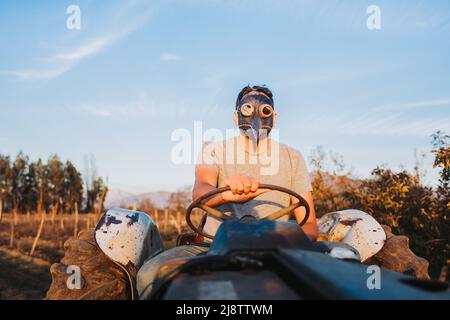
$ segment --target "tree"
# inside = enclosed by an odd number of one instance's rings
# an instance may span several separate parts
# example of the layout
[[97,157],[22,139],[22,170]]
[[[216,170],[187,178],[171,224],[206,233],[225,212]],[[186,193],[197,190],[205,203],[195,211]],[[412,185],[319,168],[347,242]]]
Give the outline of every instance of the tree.
[[169,209],[176,211],[185,212],[188,205],[189,205],[191,198],[191,186],[187,186],[177,190],[177,191],[170,194],[168,205]]
[[91,185],[91,189],[87,191],[87,203],[86,212],[89,212],[95,209],[95,206],[98,200],[97,208],[97,212],[104,210],[104,201],[105,201],[108,190],[107,186],[104,183],[102,178],[100,177],[99,177],[94,180],[93,180]]
[[48,191],[50,200],[50,207],[52,215],[52,223],[55,217],[62,204],[63,198],[62,194],[64,179],[64,172],[63,163],[59,159],[58,155],[52,155],[49,159],[47,164],[48,168],[48,177],[49,187]]
[[47,210],[47,206],[49,203],[49,193],[48,191],[50,187],[49,184],[49,169],[48,165],[43,163],[40,157],[37,162],[34,164],[35,168],[35,172],[37,199],[36,210],[39,214]]
[[21,151],[16,157],[12,167],[12,208],[14,215],[14,223],[16,223],[18,209],[22,202],[24,193],[26,186],[27,179],[26,175],[29,158]]
[[450,207],[450,140],[450,136],[439,131],[432,135],[432,144],[434,148],[431,152],[435,155],[434,168],[440,168],[440,174],[439,185],[437,191],[440,201],[443,201],[448,210]]
[[64,208],[66,212],[73,212],[75,204],[76,202],[80,207],[83,193],[83,183],[81,175],[71,161],[67,161],[64,167],[63,180],[63,188],[62,190],[64,202]]
[[76,204],[79,209],[84,200],[89,210],[98,209],[97,211],[104,209],[104,203],[108,189],[102,178],[97,177],[94,158],[91,158],[91,164],[89,168],[89,179],[86,184],[86,194],[83,193],[84,182],[81,174],[71,161],[62,162],[56,154],[49,157],[45,164],[40,158],[36,161],[30,162],[28,157],[23,152],[19,152],[13,162],[9,156],[0,155],[0,221],[3,212],[13,212],[15,222],[19,213],[35,211],[40,213],[51,210],[53,219],[58,212],[73,212]]
[[11,192],[12,178],[12,172],[10,160],[9,156],[0,155],[0,223],[1,221],[4,208],[4,203],[8,201]]
[[138,209],[140,211],[148,213],[153,211],[156,208],[154,204],[151,200],[152,199],[146,198],[141,201],[139,206]]
[[355,207],[354,203],[355,201],[352,197],[359,188],[361,181],[356,179],[351,179],[351,170],[347,169],[344,163],[341,155],[331,152],[327,155],[322,147],[318,146],[311,154],[309,158],[312,169],[311,180],[316,212],[318,218],[325,213]]
[[429,252],[441,263],[445,263],[450,255],[450,201],[450,136],[438,130],[432,137],[432,144],[434,148],[431,152],[435,155],[434,168],[439,168],[439,173],[440,177],[438,187],[436,191],[436,198],[434,209],[436,216],[432,225],[434,233],[439,235],[439,239],[429,243],[428,249],[432,252]]
[[92,154],[89,156],[85,156],[84,161],[84,179],[86,190],[86,201],[85,212],[92,212],[95,208],[95,203],[97,198],[100,193],[101,186],[103,181],[98,178],[95,158]]
[[37,182],[38,184],[37,175],[37,170],[36,163],[30,163],[27,170],[26,175],[26,181],[25,186],[23,191],[22,202],[22,211],[29,212],[36,209],[38,197],[38,189]]

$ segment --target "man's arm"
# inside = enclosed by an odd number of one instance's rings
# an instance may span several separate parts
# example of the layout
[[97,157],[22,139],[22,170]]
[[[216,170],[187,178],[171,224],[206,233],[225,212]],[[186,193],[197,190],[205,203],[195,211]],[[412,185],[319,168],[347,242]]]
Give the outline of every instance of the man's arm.
[[[194,201],[206,193],[216,189],[217,182],[218,172],[209,166],[205,165],[197,165],[195,169],[195,181],[192,194],[192,200]],[[209,206],[213,207],[221,205],[223,201],[222,197],[218,194],[208,200],[205,204]]]
[[[305,192],[299,194],[306,200],[309,205],[310,209],[310,214],[308,219],[302,227],[303,230],[311,241],[316,241],[318,234],[318,228],[315,213],[313,198],[311,192]],[[304,207],[300,207],[294,210],[295,218],[299,224],[304,218],[306,213],[306,209]],[[296,203],[299,201],[295,198],[291,197],[291,203]]]

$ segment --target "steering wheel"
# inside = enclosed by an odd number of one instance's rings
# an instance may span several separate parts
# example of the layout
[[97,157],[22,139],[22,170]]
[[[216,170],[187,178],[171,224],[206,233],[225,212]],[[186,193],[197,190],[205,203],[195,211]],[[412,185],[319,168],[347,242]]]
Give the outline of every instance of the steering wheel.
[[[198,234],[210,239],[214,237],[205,232],[200,228],[196,226],[192,223],[191,217],[192,209],[199,208],[216,218],[222,221],[231,220],[239,220],[236,216],[232,214],[228,215],[218,210],[208,206],[202,203],[203,201],[208,199],[215,195],[231,190],[229,186],[225,186],[211,191],[205,194],[194,201],[191,204],[187,209],[186,214],[186,219],[187,223],[192,230]],[[297,208],[301,206],[305,207],[306,211],[305,217],[303,219],[299,224],[301,227],[305,224],[309,217],[310,213],[310,208],[306,200],[301,196],[292,190],[279,186],[267,184],[260,184],[260,188],[283,192],[296,198],[298,202],[277,211],[259,220],[276,220],[290,213]]]

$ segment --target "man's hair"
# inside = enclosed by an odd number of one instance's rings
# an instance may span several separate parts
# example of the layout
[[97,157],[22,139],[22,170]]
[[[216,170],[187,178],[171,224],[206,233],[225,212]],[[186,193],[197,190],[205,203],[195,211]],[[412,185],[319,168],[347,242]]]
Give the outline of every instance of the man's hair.
[[269,88],[268,88],[264,86],[252,86],[248,85],[242,89],[238,95],[236,102],[236,109],[238,109],[241,100],[248,94],[253,92],[260,93],[266,96],[271,100],[272,104],[274,104],[273,97],[273,95]]

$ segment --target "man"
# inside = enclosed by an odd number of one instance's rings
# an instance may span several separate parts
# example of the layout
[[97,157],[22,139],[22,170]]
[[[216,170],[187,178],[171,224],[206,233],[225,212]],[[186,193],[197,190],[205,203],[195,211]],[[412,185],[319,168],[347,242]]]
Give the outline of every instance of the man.
[[[201,158],[195,169],[195,182],[193,190],[193,200],[212,190],[220,187],[229,186],[231,190],[218,195],[208,201],[207,205],[231,212],[238,217],[245,215],[252,215],[258,218],[262,218],[273,212],[278,208],[287,206],[298,200],[279,192],[260,189],[258,184],[263,183],[286,187],[298,193],[306,199],[311,209],[310,217],[302,228],[312,241],[317,237],[317,228],[312,195],[312,190],[305,162],[300,152],[271,139],[270,134],[276,122],[276,115],[272,93],[268,88],[257,86],[253,87],[247,86],[241,90],[237,98],[234,114],[234,122],[240,130],[240,135],[228,141],[205,145]],[[204,228],[209,234],[214,234],[219,224],[214,218],[209,217]],[[295,219],[299,222],[303,220],[305,213],[304,207],[295,209]],[[266,162],[278,164],[273,170],[267,170]]]
[[[286,207],[298,200],[283,193],[259,188],[260,183],[271,184],[288,188],[298,193],[308,202],[310,209],[310,215],[307,221],[302,227],[307,236],[314,241],[318,234],[314,208],[311,185],[305,162],[300,152],[271,139],[270,134],[276,123],[276,115],[272,92],[268,88],[257,86],[252,87],[248,86],[243,88],[237,97],[234,114],[235,125],[241,130],[239,136],[226,141],[205,144],[195,170],[195,183],[193,189],[193,201],[208,192],[224,186],[229,186],[231,190],[215,196],[204,204],[225,212],[229,212],[240,218],[246,215],[250,215],[256,218],[262,218],[266,216],[280,208]],[[207,247],[190,245],[172,248],[145,262],[137,274],[137,286],[141,299],[147,297],[151,292],[153,281],[160,266],[168,261],[179,258],[186,258],[207,252]],[[214,235],[221,223],[215,218],[208,216],[204,229],[208,234]],[[305,213],[304,207],[299,207],[294,212],[295,219],[298,223],[303,220]],[[285,217],[281,220],[286,220],[290,217]]]

